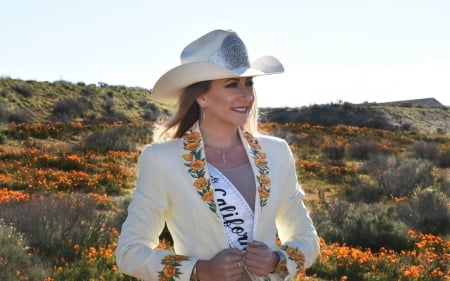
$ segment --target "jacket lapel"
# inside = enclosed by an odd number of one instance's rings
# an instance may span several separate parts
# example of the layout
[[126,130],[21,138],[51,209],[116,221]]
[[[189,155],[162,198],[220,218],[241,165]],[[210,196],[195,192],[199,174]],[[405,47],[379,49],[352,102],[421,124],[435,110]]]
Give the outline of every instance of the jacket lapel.
[[254,172],[257,191],[256,195],[257,203],[259,200],[259,205],[255,206],[255,212],[258,208],[262,212],[262,208],[266,206],[268,202],[270,195],[271,187],[271,181],[269,175],[269,164],[267,160],[267,154],[263,152],[258,140],[251,134],[245,131],[240,131],[241,137],[247,141],[243,144],[247,143],[247,145],[244,145],[246,149],[249,156],[250,163]]
[[[197,121],[190,129],[185,132],[182,138],[183,142],[183,151],[182,158],[187,171],[193,179],[192,184],[198,194],[207,206],[210,211],[219,216],[214,196],[214,190],[211,183],[209,174],[207,170],[206,159],[202,137],[199,128]],[[261,212],[263,207],[267,205],[269,199],[271,182],[269,176],[269,166],[266,157],[266,153],[264,153],[257,139],[251,134],[245,131],[239,130],[240,137],[243,140],[244,146],[249,156],[250,163],[254,172],[257,191],[256,196],[256,202],[260,202],[255,207],[255,224],[257,220],[257,215]]]

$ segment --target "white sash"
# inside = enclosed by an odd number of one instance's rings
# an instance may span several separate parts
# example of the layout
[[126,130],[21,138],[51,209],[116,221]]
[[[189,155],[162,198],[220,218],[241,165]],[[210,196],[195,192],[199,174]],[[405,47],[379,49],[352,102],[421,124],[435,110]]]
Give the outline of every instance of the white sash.
[[254,215],[249,205],[242,195],[226,176],[225,176],[215,167],[208,163],[208,169],[210,174],[210,178],[214,188],[217,207],[221,217],[227,239],[230,247],[245,250],[249,241],[253,241],[253,237]]

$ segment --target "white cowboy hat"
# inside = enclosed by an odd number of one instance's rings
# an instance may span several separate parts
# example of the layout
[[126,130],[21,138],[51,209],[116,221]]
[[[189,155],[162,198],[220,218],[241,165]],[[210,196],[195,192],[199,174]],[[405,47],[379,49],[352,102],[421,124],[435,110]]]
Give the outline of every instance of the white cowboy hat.
[[252,63],[249,63],[247,51],[245,45],[235,32],[228,30],[215,30],[206,34],[189,44],[182,52],[180,57],[181,65],[173,68],[160,77],[151,91],[152,98],[161,102],[166,102],[175,103],[183,90],[188,86],[196,82],[236,77],[249,77],[281,73],[284,71],[283,65],[274,56],[264,56],[257,59]]

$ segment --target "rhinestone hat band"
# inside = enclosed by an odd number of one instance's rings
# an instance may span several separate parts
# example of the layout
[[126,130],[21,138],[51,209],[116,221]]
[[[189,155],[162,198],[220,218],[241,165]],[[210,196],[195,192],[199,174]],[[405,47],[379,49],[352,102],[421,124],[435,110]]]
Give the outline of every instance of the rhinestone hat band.
[[223,67],[228,69],[238,74],[242,73],[250,67],[246,48],[244,44],[240,38],[233,34],[226,36],[217,52],[210,57],[209,62]]

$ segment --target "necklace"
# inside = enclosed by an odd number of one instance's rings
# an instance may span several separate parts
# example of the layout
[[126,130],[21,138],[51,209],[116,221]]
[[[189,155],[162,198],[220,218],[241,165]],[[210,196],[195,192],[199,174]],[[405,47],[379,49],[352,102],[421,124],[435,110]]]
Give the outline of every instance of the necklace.
[[214,150],[221,160],[223,164],[226,164],[228,159],[230,156],[229,154],[231,153],[236,146],[237,145],[232,145],[230,148],[226,149],[215,147],[205,144],[205,148],[212,150]]

